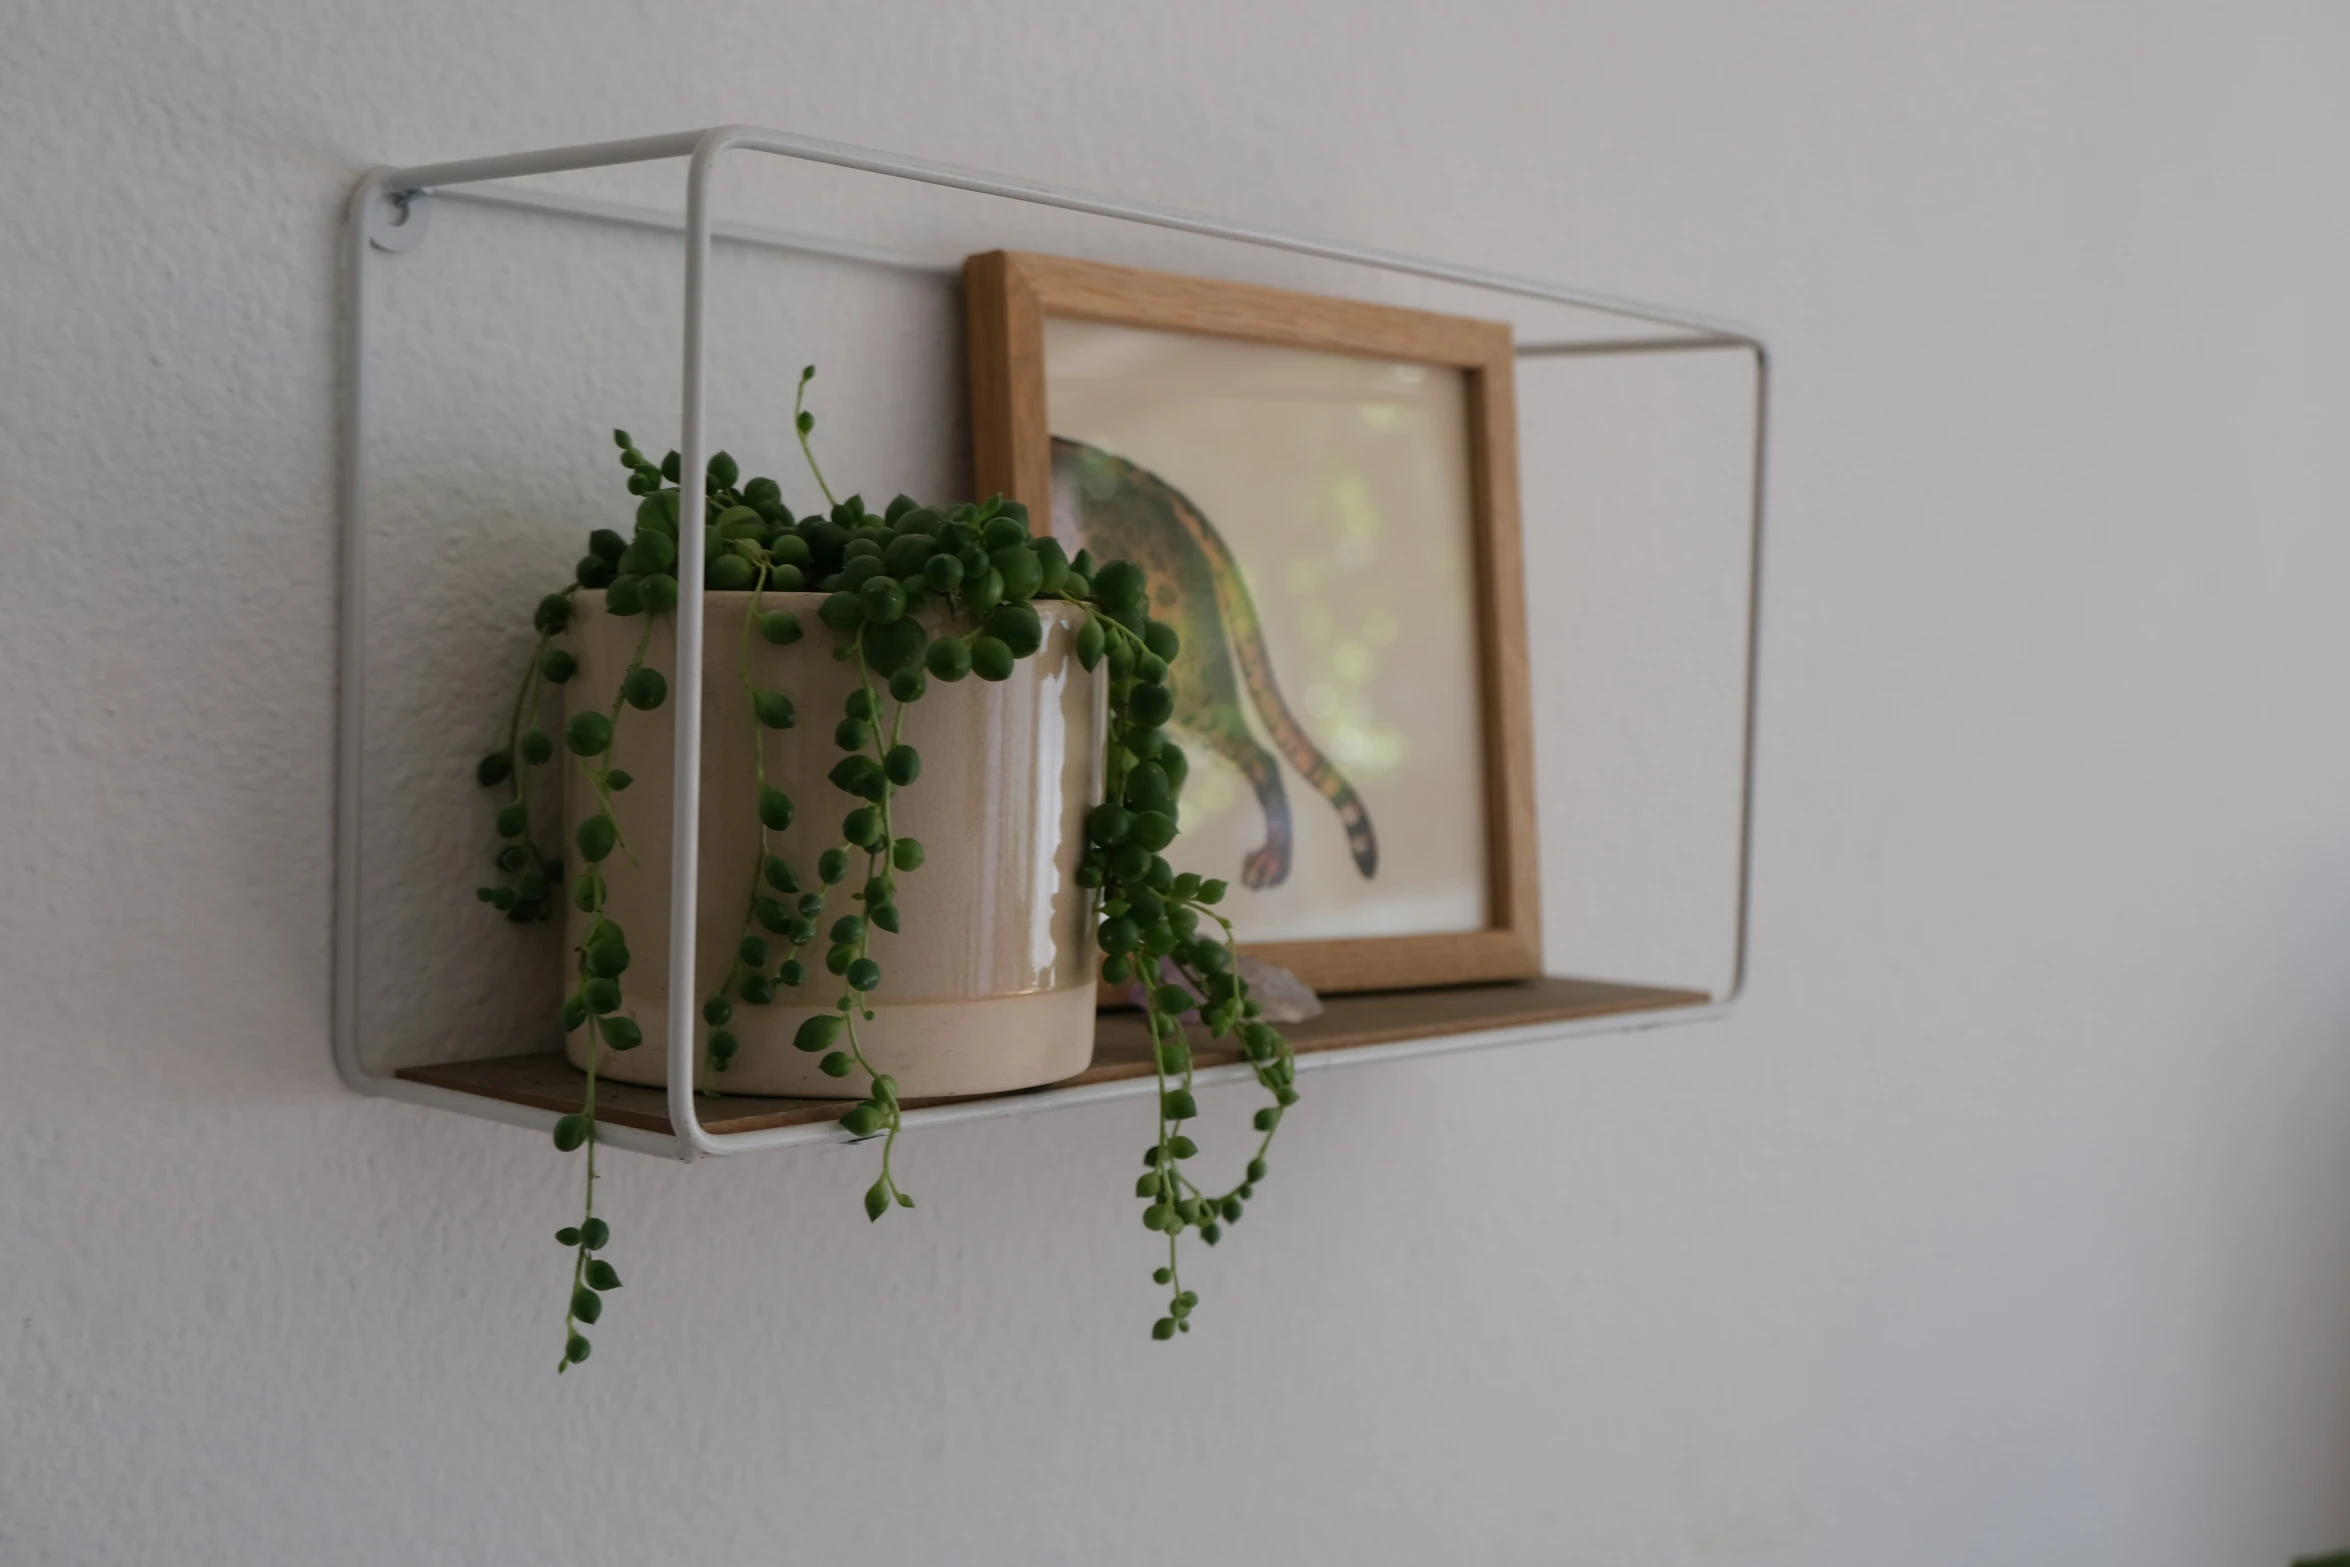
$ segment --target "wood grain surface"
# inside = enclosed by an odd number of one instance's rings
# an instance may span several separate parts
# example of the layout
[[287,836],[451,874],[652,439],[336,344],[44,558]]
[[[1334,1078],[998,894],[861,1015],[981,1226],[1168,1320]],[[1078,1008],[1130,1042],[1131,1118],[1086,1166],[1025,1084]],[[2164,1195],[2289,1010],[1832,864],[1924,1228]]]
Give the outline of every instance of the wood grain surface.
[[[1514,983],[1329,997],[1322,1017],[1281,1027],[1299,1054],[1340,1051],[1393,1042],[1699,1004],[1709,999],[1703,993],[1566,978],[1546,978]],[[559,1112],[578,1110],[585,1077],[559,1054],[548,1052],[404,1069],[400,1078]],[[840,1115],[848,1102],[712,1094],[701,1099],[701,1121],[707,1132],[726,1133],[824,1122]],[[1147,1028],[1139,1011],[1102,1013],[1092,1066],[1054,1088],[1150,1076],[1153,1072]],[[672,1132],[665,1091],[605,1081],[597,1086],[597,1120],[665,1134]],[[1194,1060],[1202,1067],[1237,1062],[1240,1054],[1195,1032]],[[911,1099],[908,1109],[950,1101]]]

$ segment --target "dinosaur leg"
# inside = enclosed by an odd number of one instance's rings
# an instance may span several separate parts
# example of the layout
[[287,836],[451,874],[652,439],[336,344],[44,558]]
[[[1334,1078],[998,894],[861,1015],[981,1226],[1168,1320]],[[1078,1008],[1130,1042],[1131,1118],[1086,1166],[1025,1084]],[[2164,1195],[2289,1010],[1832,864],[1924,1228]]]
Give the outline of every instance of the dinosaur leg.
[[1241,772],[1255,791],[1266,823],[1266,842],[1244,858],[1242,884],[1255,890],[1284,883],[1291,868],[1293,840],[1292,817],[1276,758],[1244,731],[1221,728],[1202,736],[1214,752]]

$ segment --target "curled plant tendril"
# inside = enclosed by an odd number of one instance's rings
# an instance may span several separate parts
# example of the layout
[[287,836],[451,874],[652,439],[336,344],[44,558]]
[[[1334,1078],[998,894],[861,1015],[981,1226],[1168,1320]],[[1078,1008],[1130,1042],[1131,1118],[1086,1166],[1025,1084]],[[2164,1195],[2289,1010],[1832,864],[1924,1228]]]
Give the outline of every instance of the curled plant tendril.
[[[837,999],[799,1027],[792,1043],[863,1094],[839,1119],[855,1138],[883,1137],[879,1175],[863,1199],[869,1220],[914,1203],[892,1170],[902,1118],[895,1081],[872,1066],[859,1035],[883,971],[870,950],[873,931],[900,931],[896,879],[921,869],[925,847],[894,830],[892,802],[920,777],[922,757],[902,739],[904,715],[934,681],[1005,680],[1044,643],[1038,603],[1064,602],[1085,612],[1075,649],[1087,671],[1108,666],[1107,797],[1088,814],[1079,885],[1096,890],[1103,978],[1117,984],[1141,976],[1157,1075],[1158,1131],[1136,1189],[1148,1228],[1167,1237],[1168,1261],[1154,1272],[1170,1303],[1151,1331],[1161,1341],[1187,1331],[1199,1297],[1180,1282],[1180,1239],[1189,1230],[1213,1246],[1252,1198],[1283,1111],[1296,1101],[1294,1057],[1237,975],[1231,923],[1216,911],[1226,884],[1175,872],[1163,854],[1175,840],[1186,753],[1164,732],[1175,706],[1167,679],[1179,646],[1174,628],[1151,618],[1147,578],[1134,564],[1067,557],[1052,537],[1031,537],[1026,507],[1000,498],[938,510],[901,495],[876,515],[857,494],[836,501],[815,460],[805,393],[815,368],[801,373],[793,429],[828,508],[795,518],[774,479],[740,477],[733,457],[716,453],[702,478],[705,585],[751,595],[737,638],[737,675],[750,706],[759,828],[733,961],[700,1009],[710,1065],[722,1075],[739,1051],[734,1010],[837,979]],[[579,592],[600,590],[607,612],[645,623],[607,709],[582,709],[564,727],[562,743],[597,806],[576,831],[572,903],[589,916],[562,1011],[566,1030],[591,1034],[582,1106],[555,1125],[557,1148],[586,1151],[584,1217],[556,1235],[575,1254],[561,1370],[586,1359],[605,1294],[621,1283],[602,1251],[610,1229],[595,1213],[596,1067],[601,1051],[635,1049],[644,1035],[626,1003],[627,936],[607,912],[602,862],[627,848],[613,800],[631,781],[609,759],[628,710],[656,710],[668,697],[664,677],[644,664],[655,620],[676,609],[683,495],[676,451],[656,464],[614,431],[629,491],[639,498],[632,536],[597,528],[567,587],[543,599],[504,746],[478,762],[476,780],[504,796],[496,812],[498,880],[477,895],[515,922],[547,919],[565,867],[532,838],[527,769],[552,762],[556,741],[530,720],[548,692],[577,673],[577,654],[562,646]],[[827,594],[816,617],[859,678],[829,736],[841,755],[827,777],[848,803],[836,840],[816,857],[812,886],[772,843],[794,821],[796,803],[766,778],[769,738],[798,725],[790,694],[760,686],[751,674],[752,637],[785,646],[809,634],[790,610],[766,608],[766,593],[811,590]],[[1211,1038],[1234,1037],[1273,1103],[1255,1113],[1260,1140],[1241,1183],[1212,1195],[1189,1174],[1198,1148],[1181,1127],[1198,1114],[1184,1014],[1195,1010]],[[833,892],[855,879],[844,910],[829,918]],[[1184,983],[1155,983],[1170,968]]]

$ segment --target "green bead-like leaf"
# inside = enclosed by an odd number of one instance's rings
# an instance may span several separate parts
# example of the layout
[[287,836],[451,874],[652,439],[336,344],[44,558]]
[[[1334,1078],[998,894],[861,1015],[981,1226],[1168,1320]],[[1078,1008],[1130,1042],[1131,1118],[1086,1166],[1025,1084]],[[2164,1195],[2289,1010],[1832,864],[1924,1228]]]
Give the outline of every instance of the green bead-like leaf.
[[818,1063],[820,1071],[829,1076],[837,1078],[844,1077],[854,1070],[855,1064],[853,1058],[845,1052],[834,1051],[825,1055]]
[[574,754],[585,757],[602,755],[610,746],[613,732],[610,720],[601,712],[586,710],[573,715],[565,727],[566,743]]
[[591,1252],[607,1245],[609,1238],[609,1228],[605,1221],[599,1218],[588,1218],[580,1229],[580,1238]]
[[866,621],[874,625],[887,625],[900,619],[905,612],[906,598],[902,585],[888,574],[870,577],[859,589]]
[[1033,605],[1025,602],[1008,602],[994,610],[988,617],[986,624],[987,633],[1006,644],[1016,659],[1034,654],[1041,647],[1043,634],[1041,619]]
[[593,1325],[601,1315],[602,1303],[600,1297],[585,1286],[575,1289],[571,1302],[571,1314],[579,1321]]
[[1168,1120],[1180,1120],[1195,1117],[1198,1113],[1192,1094],[1188,1089],[1177,1088],[1169,1091],[1162,1097],[1162,1112]]
[[484,788],[493,787],[507,779],[512,772],[512,757],[509,752],[502,750],[486,754],[477,764],[475,775],[477,783]]
[[643,1036],[641,1026],[631,1018],[615,1015],[602,1018],[597,1025],[607,1046],[618,1052],[632,1050],[642,1043]]
[[888,688],[893,699],[901,703],[916,702],[926,694],[927,680],[924,669],[917,663],[899,669],[889,677]]
[[835,847],[823,851],[818,860],[818,872],[820,880],[826,885],[835,885],[845,878],[848,870],[848,857],[842,849]]
[[568,1248],[577,1246],[582,1238],[582,1230],[577,1227],[565,1227],[557,1231],[555,1237],[560,1245]]
[[924,661],[929,673],[940,680],[949,683],[958,682],[971,672],[972,664],[971,650],[961,640],[943,636],[930,642],[925,653]]
[[865,1137],[873,1135],[883,1124],[883,1114],[870,1104],[859,1104],[840,1117],[840,1124],[854,1137]]
[[876,1221],[888,1210],[891,1204],[885,1179],[877,1181],[864,1195],[864,1207],[870,1221]]
[[752,699],[755,716],[760,724],[770,729],[783,730],[791,728],[796,721],[794,705],[786,694],[779,691],[759,690],[753,693]]
[[599,863],[609,855],[617,843],[617,828],[608,814],[598,814],[582,822],[575,835],[575,842],[583,859],[592,864]]
[[1080,663],[1085,670],[1092,671],[1101,661],[1105,648],[1106,634],[1099,619],[1089,617],[1077,634],[1075,647]]
[[813,1015],[802,1023],[795,1033],[793,1044],[795,1049],[812,1054],[830,1050],[837,1040],[844,1026],[844,1019],[837,1012]]
[[494,824],[498,835],[503,838],[512,838],[522,834],[527,824],[527,815],[524,807],[516,801],[501,807],[496,814]]
[[569,1364],[577,1364],[585,1361],[591,1353],[591,1343],[582,1335],[574,1334],[567,1340],[566,1359]]
[[910,872],[917,869],[924,863],[925,853],[920,841],[907,837],[900,837],[893,843],[891,856],[894,867],[901,872]]
[[837,631],[848,632],[854,631],[863,623],[865,612],[863,599],[854,591],[843,590],[831,593],[818,609],[819,619]]
[[651,711],[659,708],[667,697],[667,683],[665,677],[657,670],[647,667],[640,667],[631,671],[623,682],[623,695],[628,705],[641,711]]
[[796,616],[787,609],[764,612],[759,618],[759,628],[764,640],[775,645],[787,645],[799,641],[804,633]]
[[883,761],[883,769],[890,782],[900,787],[911,785],[920,775],[921,759],[917,750],[910,745],[900,744],[890,748]]
[[849,985],[858,992],[870,992],[880,983],[882,972],[879,963],[870,957],[856,959],[849,965],[844,976]]
[[583,944],[583,958],[589,974],[596,977],[615,978],[625,972],[632,959],[618,927],[607,924],[603,930],[590,936]]
[[1155,729],[1167,723],[1173,715],[1174,701],[1172,692],[1166,686],[1137,684],[1131,691],[1128,700],[1128,713],[1130,721],[1140,728]]
[[1004,598],[1011,601],[1026,601],[1043,586],[1044,571],[1043,564],[1024,540],[996,548],[990,554],[991,567],[1001,579]]
[[1007,680],[1014,671],[1015,661],[1012,649],[1000,639],[990,635],[982,635],[972,643],[970,653],[972,670],[983,679],[996,682]]
[[588,1119],[582,1115],[574,1113],[559,1118],[553,1130],[554,1145],[561,1151],[568,1152],[578,1149],[587,1140],[591,1129]]
[[758,798],[758,811],[761,822],[769,830],[780,832],[788,830],[794,817],[793,804],[782,791],[771,785],[761,785]]
[[886,678],[919,667],[928,643],[928,633],[910,615],[887,623],[869,622],[860,633],[860,641],[868,666]]
[[[596,1258],[588,1263],[584,1275],[587,1284],[596,1291],[608,1291],[622,1287],[622,1282],[614,1267],[609,1262]],[[602,1221],[591,1221],[593,1225]]]
[[1144,602],[1147,595],[1147,580],[1140,568],[1127,561],[1112,561],[1091,575],[1095,596],[1114,611],[1130,610]]

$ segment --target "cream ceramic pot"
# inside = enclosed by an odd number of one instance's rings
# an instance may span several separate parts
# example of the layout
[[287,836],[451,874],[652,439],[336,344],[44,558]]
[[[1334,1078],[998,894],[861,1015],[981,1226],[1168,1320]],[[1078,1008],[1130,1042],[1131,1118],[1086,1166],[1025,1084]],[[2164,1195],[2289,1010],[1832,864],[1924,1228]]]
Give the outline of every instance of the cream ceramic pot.
[[[1081,1072],[1091,1060],[1095,1011],[1089,893],[1076,885],[1086,811],[1100,796],[1105,687],[1074,655],[1080,611],[1040,603],[1044,644],[1005,681],[930,682],[927,695],[906,709],[901,739],[921,753],[921,776],[892,799],[892,830],[925,846],[926,863],[894,878],[903,934],[873,931],[869,951],[884,972],[859,1031],[863,1052],[907,1097],[980,1094],[1040,1086]],[[788,731],[757,730],[738,671],[749,592],[706,594],[696,998],[697,1085],[727,1092],[841,1098],[861,1080],[829,1078],[790,1042],[802,1020],[833,1008],[845,986],[823,966],[830,922],[862,908],[847,896],[865,884],[867,856],[855,851],[849,879],[829,891],[816,942],[801,954],[808,978],[764,1007],[736,1000],[728,1026],[740,1048],[725,1072],[711,1070],[700,1006],[724,979],[741,939],[759,853],[753,734],[764,736],[767,780],[793,799],[793,826],[768,840],[814,892],[817,855],[840,842],[841,819],[859,804],[825,777],[842,756],[831,735],[857,682],[856,662],[833,659],[838,636],[816,618],[820,593],[766,594],[763,607],[793,610],[807,634],[787,647],[748,637],[751,680],[791,697],[800,722]],[[670,680],[671,698],[655,711],[621,710],[611,761],[635,780],[613,803],[625,845],[603,861],[608,913],[626,932],[633,962],[621,980],[625,1011],[643,1027],[644,1043],[627,1052],[602,1051],[600,1074],[653,1086],[666,1082],[673,717],[680,700],[673,617],[654,621],[646,662]],[[566,713],[609,709],[646,620],[611,616],[584,594],[576,616],[579,669],[566,686]],[[576,759],[565,757],[567,844],[597,803]],[[567,1036],[572,1064],[586,1067],[589,1030]],[[568,947],[578,948],[590,916],[571,909]],[[761,930],[778,956],[785,943]]]

